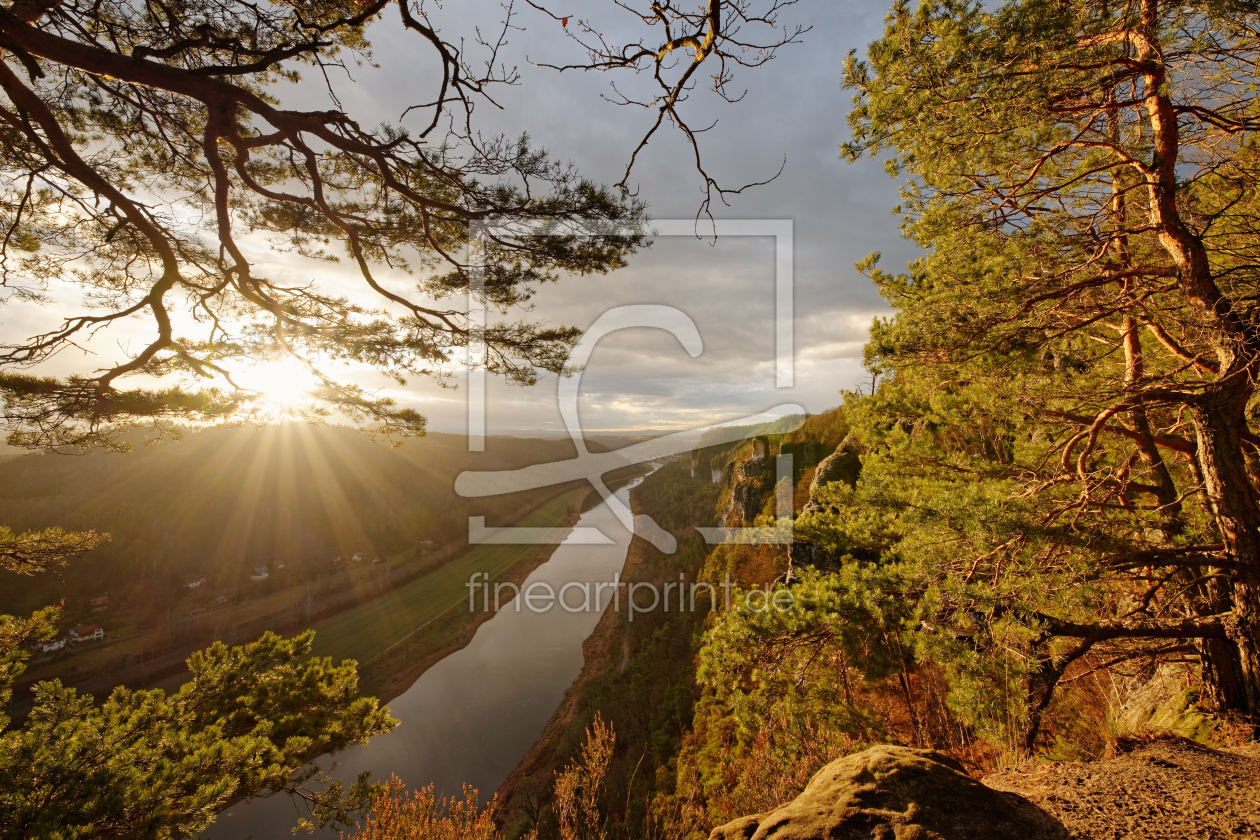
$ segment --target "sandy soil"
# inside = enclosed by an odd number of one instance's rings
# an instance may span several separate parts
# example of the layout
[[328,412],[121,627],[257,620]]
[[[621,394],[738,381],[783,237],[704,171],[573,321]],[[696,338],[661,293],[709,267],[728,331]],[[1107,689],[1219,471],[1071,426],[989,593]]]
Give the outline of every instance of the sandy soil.
[[983,783],[995,789],[1017,793],[1029,799],[1062,822],[1074,840],[1219,840],[1260,837],[1260,743],[1217,751],[1177,736],[1162,736],[1154,739],[1121,741],[1116,758],[1095,762],[1045,765],[986,777]]

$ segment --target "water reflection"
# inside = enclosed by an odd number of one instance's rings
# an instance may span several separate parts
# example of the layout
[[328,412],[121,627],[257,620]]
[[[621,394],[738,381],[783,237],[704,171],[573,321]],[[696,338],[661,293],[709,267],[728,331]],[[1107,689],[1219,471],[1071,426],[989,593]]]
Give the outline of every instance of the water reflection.
[[[459,793],[464,782],[479,789],[485,802],[531,748],[583,665],[582,645],[600,619],[597,611],[569,612],[556,606],[542,613],[506,605],[506,593],[501,611],[479,628],[470,644],[431,667],[405,692],[387,705],[401,723],[396,730],[340,754],[336,778],[352,780],[365,768],[382,781],[395,773],[411,788],[432,783],[445,794]],[[630,536],[610,509],[602,503],[580,517],[578,527],[596,527],[614,541],[612,545],[562,544],[522,585],[522,592],[535,582],[547,583],[556,591],[571,581],[594,584],[612,581],[625,562]],[[287,795],[238,804],[227,810],[200,836],[209,840],[239,840],[244,837],[275,838],[287,836],[301,813]],[[624,504],[635,482],[616,493]],[[572,590],[567,603],[577,605],[582,597]],[[604,606],[611,590],[605,588]]]

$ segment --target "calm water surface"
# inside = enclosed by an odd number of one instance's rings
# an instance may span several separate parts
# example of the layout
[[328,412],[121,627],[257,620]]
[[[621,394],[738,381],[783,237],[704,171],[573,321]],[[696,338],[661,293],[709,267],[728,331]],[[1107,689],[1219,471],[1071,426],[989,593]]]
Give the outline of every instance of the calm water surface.
[[[392,732],[340,753],[335,778],[351,781],[363,770],[371,770],[373,779],[384,780],[396,773],[409,788],[433,783],[439,791],[458,794],[465,782],[479,789],[483,803],[502,784],[539,736],[583,665],[582,646],[601,616],[594,610],[571,613],[556,606],[541,614],[506,604],[507,592],[500,612],[479,627],[470,644],[431,667],[407,691],[387,704],[400,725]],[[548,583],[556,590],[571,581],[592,583],[609,582],[623,567],[631,537],[605,503],[582,515],[578,527],[596,527],[614,542],[610,545],[561,544],[521,587],[540,581]],[[301,813],[287,795],[241,803],[228,809],[199,837],[209,840],[287,838]],[[569,591],[568,603],[575,607],[581,600],[580,591]],[[634,481],[616,494],[625,504]],[[335,832],[319,832],[320,836],[336,837]],[[603,606],[612,594],[605,588]]]

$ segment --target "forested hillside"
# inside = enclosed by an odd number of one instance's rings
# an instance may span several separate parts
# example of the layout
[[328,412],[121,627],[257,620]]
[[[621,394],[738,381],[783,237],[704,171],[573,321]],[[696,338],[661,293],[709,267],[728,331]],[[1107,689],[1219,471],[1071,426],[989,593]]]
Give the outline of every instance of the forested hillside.
[[[846,159],[878,158],[902,185],[901,226],[923,255],[898,273],[883,270],[877,253],[858,263],[894,311],[873,323],[864,359],[874,388],[843,393],[844,439],[818,467],[790,546],[722,546],[707,553],[704,576],[730,574],[746,585],[773,579],[793,599],[790,611],[735,609],[710,617],[696,635],[694,712],[671,759],[656,764],[654,803],[645,819],[625,819],[616,791],[608,807],[609,829],[630,836],[702,837],[731,820],[716,836],[856,836],[803,815],[755,820],[797,796],[823,765],[874,744],[903,744],[946,752],[976,776],[1032,760],[1102,760],[1127,740],[1168,732],[1217,746],[1255,739],[1260,717],[1260,434],[1256,433],[1260,345],[1257,126],[1256,74],[1260,21],[1253,3],[942,2],[894,3],[883,37],[846,64],[845,84],[854,94]],[[728,524],[774,525],[765,465],[740,452],[716,454],[725,483],[718,506]],[[867,812],[859,836],[891,836],[891,817]],[[589,742],[597,746],[611,737],[596,725]]]
[[462,436],[434,434],[390,448],[350,429],[293,424],[278,427],[199,430],[130,453],[40,454],[0,461],[0,498],[8,527],[21,531],[55,526],[108,533],[111,540],[56,574],[13,579],[0,596],[0,610],[21,613],[63,599],[74,613],[90,598],[108,594],[114,607],[129,599],[137,604],[162,605],[189,593],[185,583],[205,577],[202,594],[246,587],[256,567],[269,568],[268,588],[346,569],[358,553],[362,563],[466,537],[468,514],[485,515],[489,524],[525,503],[527,493],[465,501],[452,491],[455,475],[466,469],[506,469],[573,456],[573,444],[564,440],[488,438],[486,453],[470,453]]
[[[834,410],[785,422],[745,428],[745,438],[729,444],[703,446],[685,458],[667,463],[631,492],[634,510],[648,515],[678,538],[678,551],[666,556],[638,537],[632,542],[622,577],[626,582],[659,585],[681,579],[713,583],[717,597],[712,600],[702,590],[695,609],[654,610],[629,620],[625,611],[607,611],[585,648],[587,666],[541,740],[501,791],[498,816],[513,833],[536,827],[547,837],[559,832],[558,814],[552,799],[553,773],[582,749],[586,730],[597,718],[614,733],[616,745],[598,781],[605,807],[600,811],[605,830],[615,837],[647,837],[664,829],[677,834],[714,824],[697,798],[677,800],[679,762],[690,762],[695,748],[694,728],[705,724],[705,692],[697,680],[697,657],[708,627],[712,627],[724,605],[721,585],[726,575],[738,589],[781,583],[788,564],[788,545],[707,545],[696,527],[711,527],[728,516],[736,494],[758,512],[753,521],[728,524],[765,526],[773,522],[775,455],[785,452],[826,454],[835,449],[849,430],[843,411]],[[802,459],[794,477],[798,508],[806,502],[818,459]],[[747,758],[733,743],[718,748],[728,778],[737,777]],[[770,448],[757,455],[757,441]]]

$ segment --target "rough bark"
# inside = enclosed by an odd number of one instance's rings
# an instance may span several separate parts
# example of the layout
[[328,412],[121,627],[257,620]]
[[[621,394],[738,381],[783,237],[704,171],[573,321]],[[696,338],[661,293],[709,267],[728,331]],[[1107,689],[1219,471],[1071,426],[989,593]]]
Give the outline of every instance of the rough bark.
[[1218,644],[1205,652],[1214,658],[1204,672],[1212,681],[1208,686],[1218,707],[1247,713],[1253,720],[1260,718],[1260,540],[1260,509],[1254,488],[1247,477],[1241,432],[1246,428],[1243,411],[1251,391],[1249,387],[1211,390],[1192,407],[1199,447],[1198,461],[1208,497],[1229,556],[1237,565],[1231,593],[1220,592],[1217,597],[1232,600],[1232,613],[1225,626],[1229,644]]
[[1240,711],[1260,721],[1260,507],[1247,471],[1243,438],[1249,434],[1244,411],[1253,391],[1260,350],[1260,336],[1251,320],[1217,287],[1205,243],[1187,226],[1177,207],[1178,186],[1179,124],[1169,92],[1170,82],[1158,44],[1160,12],[1159,0],[1141,0],[1142,25],[1135,42],[1143,69],[1144,103],[1153,143],[1153,155],[1145,174],[1149,218],[1159,242],[1177,266],[1180,289],[1208,336],[1218,359],[1219,377],[1201,393],[1188,398],[1197,438],[1196,458],[1207,497],[1229,557],[1236,565],[1232,596],[1233,612],[1227,627],[1228,642],[1204,647],[1208,687],[1218,707]]

